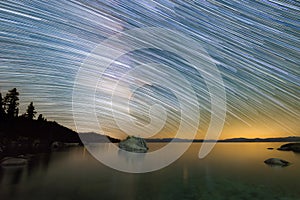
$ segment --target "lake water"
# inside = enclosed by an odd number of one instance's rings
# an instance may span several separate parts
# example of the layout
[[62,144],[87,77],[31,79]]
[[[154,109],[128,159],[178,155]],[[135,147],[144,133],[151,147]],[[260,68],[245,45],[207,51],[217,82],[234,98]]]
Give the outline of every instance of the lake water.
[[[158,171],[142,174],[132,174],[120,172],[107,167],[95,159],[82,147],[75,147],[59,152],[34,156],[30,161],[27,166],[19,168],[0,168],[0,200],[31,199],[45,200],[98,199],[120,199],[124,200],[139,199],[143,200],[148,199],[231,199],[295,199],[300,200],[299,182],[300,178],[300,155],[292,152],[284,152],[275,150],[283,143],[218,143],[210,154],[202,160],[197,157],[201,143],[194,143],[182,157],[167,167]],[[263,161],[272,157],[277,157],[290,161],[292,165],[282,168],[276,168],[265,165]],[[156,148],[161,144],[149,144],[150,148]],[[266,150],[269,147],[274,147],[274,150]]]

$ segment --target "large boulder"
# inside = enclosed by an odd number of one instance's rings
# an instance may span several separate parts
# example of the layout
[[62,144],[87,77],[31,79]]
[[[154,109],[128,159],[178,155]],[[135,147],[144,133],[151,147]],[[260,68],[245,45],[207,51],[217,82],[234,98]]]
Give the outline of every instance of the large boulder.
[[287,161],[277,158],[270,158],[264,161],[264,163],[265,163],[272,166],[282,166],[282,167],[290,165],[291,164]]
[[146,153],[148,150],[148,148],[144,139],[138,137],[132,136],[128,136],[127,138],[119,143],[119,148],[130,152],[142,153]]
[[282,145],[279,149],[278,147],[278,150],[285,151],[291,151],[299,153],[300,151],[300,143],[290,143]]

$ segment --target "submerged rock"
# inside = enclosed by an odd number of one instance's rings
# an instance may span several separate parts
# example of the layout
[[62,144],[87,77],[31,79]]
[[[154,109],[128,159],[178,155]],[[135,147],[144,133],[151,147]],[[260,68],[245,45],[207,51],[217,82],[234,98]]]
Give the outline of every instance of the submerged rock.
[[37,149],[39,149],[41,145],[41,141],[38,139],[37,139],[33,141],[31,145],[32,145],[32,148]]
[[119,148],[127,151],[141,153],[146,153],[148,150],[148,148],[144,139],[142,138],[137,137],[133,136],[128,136],[127,138],[119,143]]
[[6,157],[8,158],[4,158],[0,163],[1,166],[22,166],[27,164],[27,159],[23,158],[15,157]]
[[287,143],[289,144],[285,144],[283,145],[279,148],[276,150],[287,151],[291,151],[299,153],[300,151],[300,143]]
[[270,158],[264,161],[264,163],[265,163],[272,166],[287,166],[291,164],[287,161],[277,158]]

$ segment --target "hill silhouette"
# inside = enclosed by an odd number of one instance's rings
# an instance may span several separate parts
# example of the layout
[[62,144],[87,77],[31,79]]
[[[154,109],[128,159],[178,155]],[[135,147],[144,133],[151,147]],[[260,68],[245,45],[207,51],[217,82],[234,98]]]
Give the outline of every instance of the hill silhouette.
[[[191,142],[191,141],[195,143],[208,142],[228,143],[241,142],[298,142],[300,141],[300,137],[294,136],[290,136],[286,137],[266,138],[233,138],[217,140],[210,140],[198,139],[190,140],[192,139],[172,138],[146,138],[145,141],[149,143],[159,143],[180,142]],[[81,133],[79,134],[82,141],[86,143],[100,143],[111,142],[116,143],[121,141],[121,139],[109,137],[109,136],[93,132],[88,132],[86,133]]]
[[23,154],[36,151],[36,152],[40,152],[45,150],[49,150],[65,146],[66,143],[73,143],[82,144],[80,139],[78,133],[72,130],[61,125],[54,121],[48,121],[40,114],[37,119],[35,119],[36,111],[32,101],[30,103],[25,113],[19,116],[19,97],[18,99],[19,94],[16,88],[12,88],[14,89],[9,90],[3,99],[0,92],[0,154],[4,155],[11,154]]
[[0,123],[0,153],[3,156],[24,154],[31,153],[38,153],[48,151],[65,147],[71,143],[81,145],[81,140],[76,132],[61,125],[55,122],[51,121],[47,121],[29,120],[25,118],[20,117],[12,120],[8,120]]
[[104,143],[109,142],[116,143],[120,142],[120,139],[118,139],[105,135],[100,134],[93,132],[87,132],[85,133],[80,133],[79,136],[80,134],[80,139],[85,143]]
[[77,132],[63,126],[54,121],[47,121],[29,120],[23,117],[19,117],[12,120],[7,120],[1,123],[0,124],[0,138],[4,138],[14,140],[19,139],[30,139],[28,140],[37,139],[44,141],[52,142],[56,141],[68,143],[79,143],[80,139]]

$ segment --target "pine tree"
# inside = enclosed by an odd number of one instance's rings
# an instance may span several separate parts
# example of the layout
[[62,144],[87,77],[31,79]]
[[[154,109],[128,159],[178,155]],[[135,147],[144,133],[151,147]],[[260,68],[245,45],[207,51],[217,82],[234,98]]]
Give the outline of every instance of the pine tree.
[[39,114],[39,115],[37,120],[41,122],[41,121],[45,121],[45,119],[42,114]]
[[19,98],[18,99],[19,94],[16,88],[11,89],[13,90],[9,90],[4,99],[4,103],[6,112],[7,114],[8,119],[12,119],[18,116],[18,108],[19,102],[18,104]]
[[26,115],[27,118],[32,120],[33,119],[35,118],[35,114],[38,112],[35,111],[35,107],[33,106],[33,102],[31,102],[28,106],[27,110]]
[[5,117],[4,103],[3,100],[1,92],[0,95],[0,121],[2,121]]

